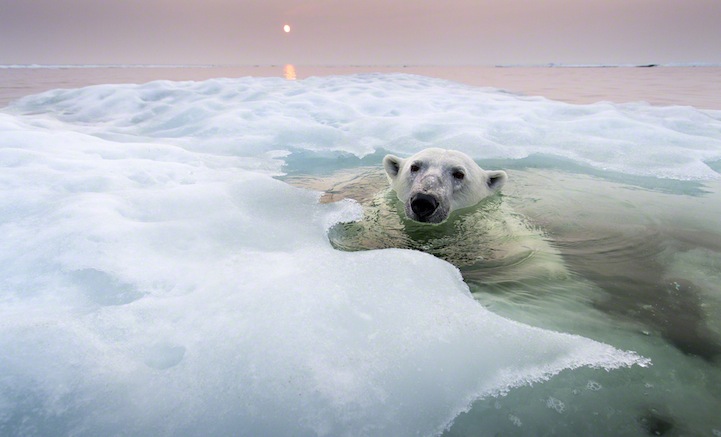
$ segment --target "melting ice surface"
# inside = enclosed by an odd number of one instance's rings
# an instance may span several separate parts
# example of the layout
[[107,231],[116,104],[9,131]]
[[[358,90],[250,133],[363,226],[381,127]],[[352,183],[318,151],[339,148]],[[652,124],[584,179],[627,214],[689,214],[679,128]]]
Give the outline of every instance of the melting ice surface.
[[480,159],[551,155],[594,168],[633,175],[702,180],[719,176],[707,163],[721,159],[721,114],[682,107],[657,108],[644,105],[571,105],[407,75],[363,75],[309,79],[295,82],[257,78],[103,86],[53,91],[21,99],[0,114],[0,435],[222,435],[433,435],[441,432],[476,399],[496,395],[582,367],[613,369],[650,363],[644,357],[581,337],[534,328],[496,316],[474,301],[456,268],[425,253],[395,249],[349,253],[333,250],[325,233],[334,222],[359,219],[362,210],[351,201],[319,205],[318,194],[275,180],[290,152],[332,157],[339,151],[363,156],[382,148],[402,155],[429,146],[452,146]]

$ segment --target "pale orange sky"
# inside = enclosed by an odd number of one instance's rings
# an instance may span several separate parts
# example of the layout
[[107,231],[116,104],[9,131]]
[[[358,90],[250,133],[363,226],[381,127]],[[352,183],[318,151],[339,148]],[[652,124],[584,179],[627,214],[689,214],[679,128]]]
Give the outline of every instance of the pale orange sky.
[[[299,1],[259,0],[0,0],[0,64],[50,63],[55,64],[97,63],[266,65],[291,63],[301,65],[480,65],[564,63],[569,64],[721,63],[721,0],[311,0]],[[290,34],[283,31],[284,23],[293,26]]]

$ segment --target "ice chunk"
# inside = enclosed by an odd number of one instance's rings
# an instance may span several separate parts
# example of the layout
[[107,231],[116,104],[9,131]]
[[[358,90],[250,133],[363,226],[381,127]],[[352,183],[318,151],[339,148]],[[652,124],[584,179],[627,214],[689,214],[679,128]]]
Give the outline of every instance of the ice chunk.
[[102,85],[75,90],[57,90],[19,100],[9,108],[15,113],[42,115],[28,118],[35,126],[58,127],[120,141],[171,142],[195,150],[241,156],[255,156],[274,150],[344,151],[363,156],[381,148],[397,153],[411,154],[424,147],[441,146],[456,148],[478,159],[502,158],[515,159],[539,154],[565,158],[598,169],[635,175],[687,180],[717,179],[718,173],[705,164],[721,159],[721,111],[698,110],[690,107],[655,107],[643,103],[574,105],[533,97],[524,97],[491,89],[477,88],[419,76],[394,74],[327,77],[293,81],[271,78],[216,79],[203,82],[181,82],[157,81],[142,85]]
[[[498,104],[507,118],[515,107],[535,106],[518,98],[409,76],[359,77],[288,82],[268,80],[222,80],[199,83],[157,82],[140,86],[103,86],[70,91],[56,91],[24,99],[8,114],[0,114],[0,397],[0,430],[3,434],[68,435],[225,435],[232,434],[407,435],[439,433],[478,397],[503,394],[514,387],[546,379],[563,370],[586,366],[613,368],[648,363],[643,357],[586,339],[530,327],[495,316],[474,301],[456,268],[425,253],[400,250],[347,253],[332,249],[325,233],[333,222],[358,218],[357,203],[318,204],[318,193],[294,188],[271,177],[279,172],[283,148],[348,149],[362,154],[386,138],[403,150],[403,137],[440,141],[452,131],[485,132],[489,124],[474,125],[486,115],[498,122]],[[382,128],[374,132],[359,114],[376,119]],[[556,108],[552,102],[542,102],[540,108]],[[365,143],[363,133],[378,137]]]

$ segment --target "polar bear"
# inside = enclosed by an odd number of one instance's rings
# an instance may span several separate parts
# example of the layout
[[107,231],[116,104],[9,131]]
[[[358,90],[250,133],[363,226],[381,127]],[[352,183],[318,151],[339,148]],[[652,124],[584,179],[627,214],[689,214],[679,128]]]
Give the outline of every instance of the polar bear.
[[509,177],[504,171],[484,171],[468,156],[458,151],[430,148],[404,159],[388,154],[380,166],[343,169],[326,176],[296,175],[285,179],[293,185],[322,192],[320,202],[334,202],[343,199],[353,199],[363,206],[363,218],[357,221],[337,224],[329,229],[328,238],[333,248],[349,251],[395,248],[419,250],[443,259],[458,267],[470,281],[481,280],[484,284],[567,276],[567,271],[558,251],[549,243],[542,230],[520,214],[499,193]]
[[383,165],[393,190],[404,205],[406,216],[414,221],[437,224],[444,222],[453,211],[477,205],[480,201],[498,192],[508,179],[505,171],[485,171],[467,155],[459,151],[436,148],[427,148],[406,159],[388,154],[383,160]]

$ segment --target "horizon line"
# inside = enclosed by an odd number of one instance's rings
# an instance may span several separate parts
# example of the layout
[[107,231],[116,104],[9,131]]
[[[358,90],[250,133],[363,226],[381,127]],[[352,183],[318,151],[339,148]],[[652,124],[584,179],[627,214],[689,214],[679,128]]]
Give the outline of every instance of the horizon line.
[[460,68],[633,68],[656,67],[721,67],[721,63],[711,62],[675,62],[653,63],[550,63],[542,63],[482,64],[345,64],[294,64],[290,63],[282,64],[224,64],[220,63],[216,64],[140,63],[47,63],[26,63],[0,64],[0,69],[40,69],[45,68],[49,69],[112,68],[276,68],[291,65],[298,67],[331,68]]

